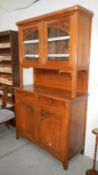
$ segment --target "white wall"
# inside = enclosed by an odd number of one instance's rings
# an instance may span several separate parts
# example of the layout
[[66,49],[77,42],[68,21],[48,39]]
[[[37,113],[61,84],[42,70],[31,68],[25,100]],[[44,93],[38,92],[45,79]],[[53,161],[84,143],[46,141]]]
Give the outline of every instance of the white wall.
[[[91,56],[90,67],[89,86],[89,98],[88,102],[87,121],[86,137],[85,148],[85,155],[92,157],[94,146],[95,137],[91,132],[92,129],[96,127],[98,127],[98,104],[97,106],[98,100],[98,56],[98,0],[54,0],[40,0],[40,1],[36,3],[30,7],[24,10],[17,11],[7,12],[1,16],[0,17],[0,30],[17,29],[16,22],[25,19],[29,18],[43,14],[53,11],[65,8],[70,6],[79,4],[93,11],[94,13],[92,28],[91,47]],[[32,70],[26,71],[28,70],[24,70],[24,82],[27,83],[31,82],[30,77]]]

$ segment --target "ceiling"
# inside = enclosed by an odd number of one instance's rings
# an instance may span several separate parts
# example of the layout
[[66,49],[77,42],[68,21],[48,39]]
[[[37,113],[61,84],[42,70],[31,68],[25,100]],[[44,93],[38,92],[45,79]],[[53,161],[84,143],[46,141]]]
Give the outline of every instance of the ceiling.
[[15,10],[19,10],[24,9],[29,7],[38,1],[40,0],[0,0],[0,15],[6,12],[9,12]]

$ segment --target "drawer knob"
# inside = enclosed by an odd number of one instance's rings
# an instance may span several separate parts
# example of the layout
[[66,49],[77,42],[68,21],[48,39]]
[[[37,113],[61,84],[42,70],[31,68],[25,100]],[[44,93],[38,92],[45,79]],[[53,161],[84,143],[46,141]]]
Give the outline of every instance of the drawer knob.
[[48,101],[50,105],[53,101],[51,100],[53,99],[50,99]]

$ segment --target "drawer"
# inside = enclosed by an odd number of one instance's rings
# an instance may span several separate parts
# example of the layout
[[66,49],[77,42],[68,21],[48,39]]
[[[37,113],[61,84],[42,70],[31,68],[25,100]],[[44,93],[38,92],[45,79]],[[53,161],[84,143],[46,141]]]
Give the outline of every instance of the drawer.
[[33,93],[29,93],[31,92],[20,90],[22,89],[18,89],[16,90],[15,91],[15,97],[18,98],[23,98],[21,99],[27,98],[25,99],[35,100],[35,94]]
[[40,113],[39,111],[40,115],[41,120],[42,119],[55,118],[64,118],[66,114],[66,111],[64,114],[63,110],[61,113],[60,109],[59,111],[57,107],[57,110],[55,107],[54,109],[47,106],[39,106],[40,111],[39,109]]
[[38,98],[38,103],[41,104],[42,104],[42,103],[47,105],[51,107],[53,107],[57,109],[64,109],[65,111],[66,107],[66,103],[63,101],[49,97],[39,95]]

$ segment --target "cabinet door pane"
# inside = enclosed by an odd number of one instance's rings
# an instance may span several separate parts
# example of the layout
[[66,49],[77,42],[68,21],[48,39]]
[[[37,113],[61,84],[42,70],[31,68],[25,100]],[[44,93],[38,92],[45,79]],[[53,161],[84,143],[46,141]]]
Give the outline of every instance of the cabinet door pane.
[[24,52],[24,58],[27,60],[38,60],[39,58],[39,32],[37,27],[35,27],[31,29],[25,29],[23,33],[23,38]]
[[68,61],[69,59],[70,54],[69,56],[70,40],[70,21],[69,17],[68,17],[61,20],[55,20],[49,23],[48,26],[47,33],[48,31],[48,40],[47,38],[48,46],[48,61]]

